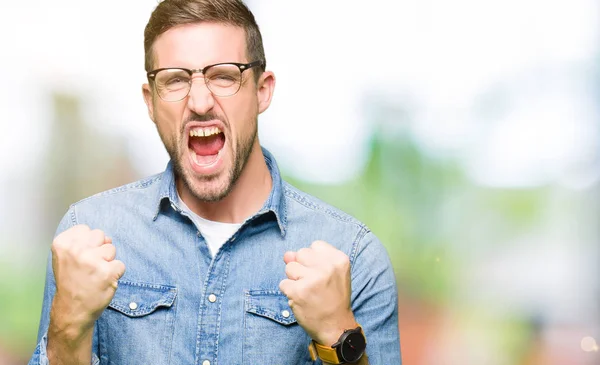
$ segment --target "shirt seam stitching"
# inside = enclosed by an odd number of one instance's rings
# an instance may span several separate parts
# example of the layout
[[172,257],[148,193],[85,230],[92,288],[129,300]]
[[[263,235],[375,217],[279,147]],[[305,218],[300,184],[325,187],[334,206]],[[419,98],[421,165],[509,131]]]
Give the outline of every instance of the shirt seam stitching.
[[366,235],[370,232],[372,232],[365,226],[362,227],[362,228],[357,234],[353,243],[350,258],[351,269],[356,259],[356,258],[360,244]]
[[161,175],[159,175],[141,180],[136,182],[131,183],[118,187],[101,192],[95,194],[86,198],[80,200],[71,205],[74,207],[92,199],[102,197],[112,196],[121,193],[125,193],[134,190],[140,190],[148,188],[152,186],[157,181],[161,180]]
[[299,193],[296,188],[287,183],[286,183],[284,187],[284,194],[288,197],[307,208],[327,214],[329,217],[337,220],[344,223],[349,223],[354,225],[364,230],[366,226],[355,218],[349,215],[344,216],[328,208],[310,201]]

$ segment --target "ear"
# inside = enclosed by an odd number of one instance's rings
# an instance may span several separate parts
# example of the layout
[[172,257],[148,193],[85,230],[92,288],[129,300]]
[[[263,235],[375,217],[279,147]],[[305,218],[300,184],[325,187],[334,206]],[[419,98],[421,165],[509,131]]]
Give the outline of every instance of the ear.
[[262,73],[262,74],[259,80],[258,79],[257,92],[258,106],[259,114],[265,111],[269,106],[271,102],[273,95],[276,81],[274,73],[270,71],[266,71]]
[[151,120],[155,123],[156,123],[154,117],[154,101],[153,92],[149,84],[147,83],[146,83],[142,85],[142,88],[144,100],[148,110],[148,114]]

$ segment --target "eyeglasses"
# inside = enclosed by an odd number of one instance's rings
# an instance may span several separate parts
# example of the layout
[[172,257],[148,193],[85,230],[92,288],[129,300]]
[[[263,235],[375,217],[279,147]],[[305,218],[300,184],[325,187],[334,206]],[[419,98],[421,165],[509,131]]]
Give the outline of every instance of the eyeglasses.
[[247,70],[260,65],[264,70],[264,62],[260,60],[245,64],[239,63],[221,63],[207,66],[201,69],[171,68],[162,68],[151,71],[147,73],[147,78],[155,84],[159,97],[163,100],[169,102],[175,102],[180,101],[187,97],[191,89],[192,81],[192,77],[194,73],[200,73],[204,75],[204,80],[207,87],[213,95],[221,97],[226,97],[234,95],[240,90],[242,82],[242,73]]

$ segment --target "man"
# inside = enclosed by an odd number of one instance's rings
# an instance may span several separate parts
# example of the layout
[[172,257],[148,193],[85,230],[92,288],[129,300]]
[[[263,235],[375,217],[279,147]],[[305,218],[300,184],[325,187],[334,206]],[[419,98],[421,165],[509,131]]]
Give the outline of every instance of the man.
[[257,136],[257,116],[269,107],[275,86],[275,75],[267,70],[261,37],[253,15],[240,0],[164,0],[152,14],[145,31],[145,49],[148,83],[142,86],[147,108],[171,159],[164,173],[93,196],[71,206],[59,225],[50,255],[37,348],[29,364],[253,364],[308,364],[315,360],[327,364],[351,363],[392,365],[401,363],[397,319],[397,290],[388,254],[373,233],[355,219],[283,182],[273,156],[260,146]]

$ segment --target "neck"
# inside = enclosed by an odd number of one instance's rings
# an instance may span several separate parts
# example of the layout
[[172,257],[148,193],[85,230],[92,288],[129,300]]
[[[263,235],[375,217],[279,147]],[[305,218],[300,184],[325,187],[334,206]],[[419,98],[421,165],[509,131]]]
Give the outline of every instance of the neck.
[[257,138],[253,146],[252,151],[241,174],[228,195],[220,201],[214,202],[209,202],[201,201],[193,196],[189,190],[185,188],[178,178],[176,186],[181,198],[184,202],[193,212],[206,219],[213,221],[227,223],[241,223],[256,213],[263,206],[269,195],[272,188],[272,179]]

